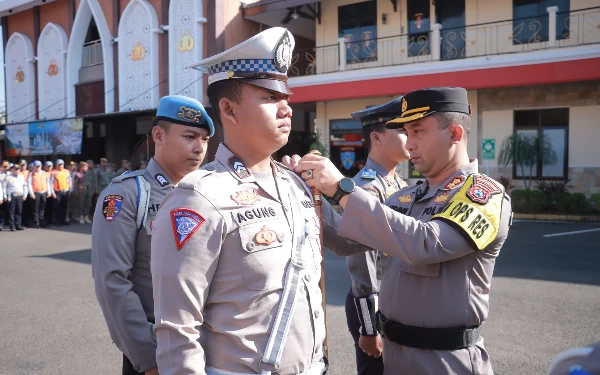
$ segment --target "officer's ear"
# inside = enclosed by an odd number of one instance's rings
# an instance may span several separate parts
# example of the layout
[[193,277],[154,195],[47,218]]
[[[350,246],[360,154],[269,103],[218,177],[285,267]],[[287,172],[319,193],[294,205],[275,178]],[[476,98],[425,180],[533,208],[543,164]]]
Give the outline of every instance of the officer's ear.
[[156,145],[160,145],[164,143],[165,141],[166,133],[165,129],[160,126],[159,126],[154,125],[152,129],[152,136],[153,140]]
[[237,124],[237,120],[233,104],[229,99],[225,98],[221,98],[219,101],[219,109],[221,117],[222,122],[223,124],[226,120],[234,124]]
[[376,131],[372,131],[370,134],[370,138],[371,144],[380,145],[381,145],[382,141],[382,136],[383,134]]
[[461,125],[455,124],[451,124],[448,129],[450,133],[451,137],[450,140],[451,144],[456,144],[461,142],[466,134],[463,127]]

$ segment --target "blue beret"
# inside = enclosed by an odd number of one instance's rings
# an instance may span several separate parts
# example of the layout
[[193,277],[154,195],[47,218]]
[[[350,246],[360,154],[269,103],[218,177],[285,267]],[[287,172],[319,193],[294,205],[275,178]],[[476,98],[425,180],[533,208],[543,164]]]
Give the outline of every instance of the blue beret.
[[203,128],[207,129],[209,132],[209,136],[214,136],[214,125],[212,120],[208,115],[205,109],[201,103],[195,99],[189,97],[176,95],[170,95],[160,99],[156,115],[156,119],[164,120],[170,122],[188,126]]
[[33,166],[42,166],[42,162],[38,160],[36,160],[33,162]]
[[356,119],[360,120],[363,127],[366,126],[381,123],[385,124],[389,121],[398,117],[402,114],[402,106],[401,102],[403,97],[400,97],[383,104],[370,107],[360,111],[352,112],[351,116]]

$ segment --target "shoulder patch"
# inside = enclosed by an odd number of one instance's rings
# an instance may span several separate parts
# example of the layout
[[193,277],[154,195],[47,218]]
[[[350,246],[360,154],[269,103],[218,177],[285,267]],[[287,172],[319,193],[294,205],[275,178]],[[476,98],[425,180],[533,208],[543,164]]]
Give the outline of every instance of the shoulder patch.
[[178,252],[198,229],[203,225],[206,220],[199,214],[191,209],[184,208],[180,208],[171,211],[171,219]]
[[[481,175],[473,174],[468,177],[459,191],[450,198],[450,202],[439,212],[432,216],[431,220],[438,220],[443,221],[464,236],[474,249],[483,250],[496,238],[499,229],[503,200],[503,190],[496,186],[500,191],[494,194],[483,191],[480,197],[480,193],[470,192],[475,187],[484,190],[481,186]],[[484,197],[488,198],[484,205],[476,200],[482,201]],[[475,201],[471,195],[475,196]]]
[[456,188],[462,185],[464,182],[466,178],[465,176],[456,176],[456,177],[445,186],[444,186],[443,190],[451,190]]
[[467,192],[467,195],[473,202],[481,204],[485,204],[488,202],[492,195],[499,194],[503,192],[502,190],[495,181],[485,175],[474,175],[473,179],[473,183]]
[[116,182],[119,183],[126,179],[133,178],[139,176],[141,176],[146,173],[146,170],[138,170],[130,172],[126,172],[112,179],[112,182]]
[[237,175],[240,179],[244,179],[249,177],[252,175],[250,171],[246,168],[241,159],[236,156],[233,156],[229,159],[228,163],[231,168]]
[[108,222],[112,222],[118,215],[120,213],[123,200],[123,195],[110,194],[104,197],[102,208],[102,213],[105,218]]
[[376,178],[376,171],[375,171],[372,169],[364,169],[361,175],[361,178],[364,179],[375,180]]

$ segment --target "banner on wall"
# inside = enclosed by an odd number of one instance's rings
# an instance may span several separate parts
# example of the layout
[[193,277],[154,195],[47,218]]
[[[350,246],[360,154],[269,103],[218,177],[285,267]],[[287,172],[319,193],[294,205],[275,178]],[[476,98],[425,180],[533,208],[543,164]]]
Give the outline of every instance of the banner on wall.
[[48,155],[61,154],[81,154],[83,123],[83,119],[79,118],[73,118],[71,119],[63,119],[6,126],[6,147],[8,156]]

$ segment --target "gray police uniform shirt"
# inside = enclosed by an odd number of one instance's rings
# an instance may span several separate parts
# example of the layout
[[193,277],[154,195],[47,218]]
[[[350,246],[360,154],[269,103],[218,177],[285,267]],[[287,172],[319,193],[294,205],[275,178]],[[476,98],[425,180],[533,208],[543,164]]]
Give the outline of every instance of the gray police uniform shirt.
[[[385,261],[381,258],[387,258],[386,254],[372,250],[364,253],[346,257],[348,270],[352,279],[352,292],[355,297],[364,297],[369,295],[378,293],[379,289],[379,285]],[[399,176],[395,173],[393,180],[387,178],[387,171],[379,164],[368,157],[365,166],[353,179],[357,187],[360,187],[374,196],[382,203],[390,196],[402,188],[407,186],[406,182]]]
[[[151,257],[155,306],[158,368],[161,375],[205,374],[205,366],[236,373],[260,373],[259,362],[263,356],[279,305],[286,268],[292,254],[292,236],[298,237],[293,224],[299,219],[307,229],[318,235],[319,223],[308,188],[295,173],[273,162],[271,182],[257,178],[246,169],[240,160],[221,143],[216,154],[216,160],[185,177],[174,191],[165,198],[154,225]],[[322,348],[325,332],[322,296],[319,285],[321,256],[318,236],[308,237],[301,256],[306,267],[300,273],[302,283],[296,296],[295,309],[280,363],[280,375],[299,374],[319,364],[323,356]],[[363,251],[335,233],[339,217],[327,202],[323,200],[323,225],[325,244],[331,250],[344,252]],[[182,217],[185,225],[178,225],[177,220]]]
[[[468,327],[480,325],[486,320],[489,309],[489,296],[495,260],[507,236],[512,215],[510,201],[507,195],[503,196],[498,232],[492,242],[481,251],[475,249],[465,237],[451,226],[438,220],[430,221],[432,215],[440,213],[460,188],[446,189],[458,176],[459,181],[478,171],[478,161],[474,160],[447,180],[435,186],[429,186],[427,182],[400,190],[386,201],[387,208],[367,193],[358,189],[350,196],[339,224],[338,234],[390,254],[382,280],[379,298],[379,310],[389,319],[410,326],[434,328],[455,327]],[[384,338],[384,375],[404,374],[493,374],[488,354],[484,347],[483,337],[476,345],[466,349],[447,351],[428,350],[399,345]]]
[[[97,202],[93,223],[92,244],[92,269],[97,299],[102,310],[112,339],[121,352],[131,361],[136,371],[143,372],[156,366],[156,340],[151,323],[154,319],[154,309],[150,263],[151,227],[163,199],[173,188],[169,178],[156,161],[152,158],[146,170],[133,172],[117,177],[100,195]],[[138,188],[135,176],[138,172],[151,187],[145,222],[142,228],[137,228]]]
[[107,167],[103,168],[102,167],[98,167],[96,174],[97,178],[97,183],[98,189],[100,192],[103,190],[109,185],[111,181],[115,176],[115,174],[109,170],[108,169]]

